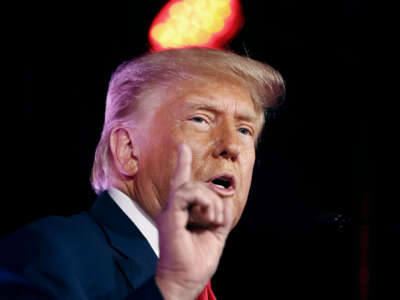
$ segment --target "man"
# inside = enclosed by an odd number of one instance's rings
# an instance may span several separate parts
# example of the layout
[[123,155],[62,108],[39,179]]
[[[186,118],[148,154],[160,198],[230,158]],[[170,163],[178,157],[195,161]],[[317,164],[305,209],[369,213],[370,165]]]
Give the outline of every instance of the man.
[[284,93],[284,83],[279,73],[267,65],[226,51],[196,48],[151,53],[122,64],[112,76],[108,90],[104,128],[96,152],[92,175],[92,185],[99,197],[88,212],[69,217],[49,217],[36,221],[8,237],[1,245],[1,285],[3,295],[18,295],[22,298],[94,299],[194,299],[200,295],[203,299],[215,299],[208,282],[216,270],[228,234],[239,220],[245,206],[250,188],[257,141],[263,128],[265,110],[275,105]]

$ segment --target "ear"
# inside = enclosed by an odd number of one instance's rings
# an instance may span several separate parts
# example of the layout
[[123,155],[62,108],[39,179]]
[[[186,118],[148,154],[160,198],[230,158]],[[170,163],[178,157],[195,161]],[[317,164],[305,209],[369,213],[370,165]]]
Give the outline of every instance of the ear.
[[138,169],[138,159],[137,154],[135,150],[136,148],[131,136],[127,128],[121,127],[116,127],[112,132],[110,138],[110,146],[114,161],[115,166],[119,173],[129,177],[133,176],[137,173]]

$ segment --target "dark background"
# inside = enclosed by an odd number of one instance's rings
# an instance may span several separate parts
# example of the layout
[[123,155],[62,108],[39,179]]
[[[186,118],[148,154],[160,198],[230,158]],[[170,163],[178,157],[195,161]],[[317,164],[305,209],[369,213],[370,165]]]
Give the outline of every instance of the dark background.
[[[361,274],[370,275],[368,290],[369,298],[392,299],[395,292],[395,277],[390,273],[396,270],[399,230],[397,214],[398,204],[392,197],[384,197],[377,187],[377,148],[375,139],[378,135],[376,114],[369,96],[368,71],[365,67],[363,39],[366,30],[361,15],[361,0],[319,1],[282,0],[278,1],[243,1],[244,27],[227,47],[232,50],[270,64],[281,72],[287,83],[286,103],[269,117],[259,150],[252,189],[243,218],[228,240],[225,252],[213,281],[214,289],[219,299],[285,299],[303,297],[310,299],[360,299],[360,269],[364,260],[367,267]],[[17,62],[22,64],[23,84],[15,93],[22,100],[21,112],[11,128],[17,133],[14,141],[12,182],[14,186],[11,201],[3,201],[1,235],[6,234],[31,221],[47,215],[69,215],[88,208],[96,197],[90,186],[89,180],[94,152],[101,133],[108,80],[113,70],[123,61],[149,51],[147,33],[152,20],[167,1],[158,0],[124,3],[110,2],[88,5],[59,2],[48,5],[21,6],[17,24],[21,31],[15,34]],[[368,233],[368,242],[362,242],[361,231]],[[369,258],[361,259],[366,252]]]

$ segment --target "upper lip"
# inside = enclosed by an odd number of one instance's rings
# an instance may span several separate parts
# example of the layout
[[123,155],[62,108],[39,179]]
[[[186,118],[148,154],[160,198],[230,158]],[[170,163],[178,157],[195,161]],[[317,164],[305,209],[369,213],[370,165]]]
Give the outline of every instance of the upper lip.
[[211,182],[216,179],[222,179],[230,182],[230,186],[229,188],[235,189],[236,187],[236,179],[233,173],[224,172],[219,174],[218,174],[212,177],[205,182]]

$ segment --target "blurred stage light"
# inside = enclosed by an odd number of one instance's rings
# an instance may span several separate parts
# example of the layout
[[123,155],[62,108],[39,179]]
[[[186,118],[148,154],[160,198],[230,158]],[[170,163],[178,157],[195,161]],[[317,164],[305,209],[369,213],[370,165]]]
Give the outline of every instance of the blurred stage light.
[[170,48],[181,48],[193,46],[197,46],[215,48],[222,48],[237,32],[243,24],[243,17],[239,0],[170,0],[162,9],[153,21],[149,31],[149,38],[153,51],[158,51]]

